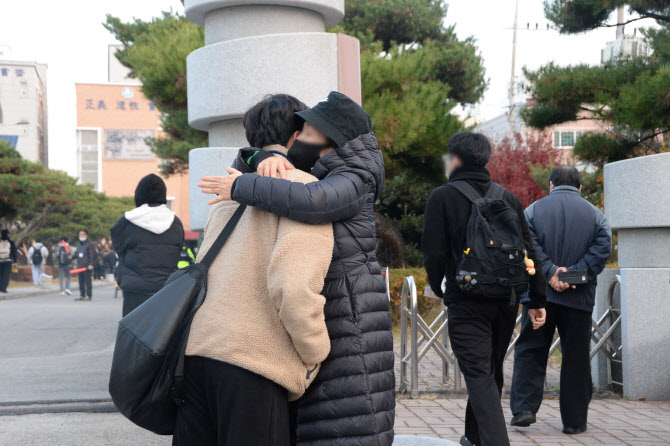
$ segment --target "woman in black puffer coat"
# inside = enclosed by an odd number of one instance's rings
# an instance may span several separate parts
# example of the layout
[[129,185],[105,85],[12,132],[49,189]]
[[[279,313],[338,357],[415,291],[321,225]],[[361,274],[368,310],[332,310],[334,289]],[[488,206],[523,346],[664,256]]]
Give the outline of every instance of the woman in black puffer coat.
[[382,155],[369,123],[366,133],[346,142],[318,160],[311,173],[321,181],[303,184],[246,173],[235,180],[232,197],[235,201],[303,222],[315,224],[333,222],[335,241],[333,256],[323,291],[326,301],[324,311],[331,342],[331,351],[315,380],[299,403],[297,439],[300,446],[389,446],[393,443],[394,431],[395,387],[393,341],[386,285],[375,255],[376,241],[373,206],[381,193],[384,181],[384,169]]

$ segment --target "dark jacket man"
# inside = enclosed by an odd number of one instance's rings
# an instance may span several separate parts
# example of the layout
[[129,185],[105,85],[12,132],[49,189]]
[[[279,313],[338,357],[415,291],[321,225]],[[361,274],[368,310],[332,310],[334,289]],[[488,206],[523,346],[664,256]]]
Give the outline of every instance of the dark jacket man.
[[97,263],[97,251],[95,245],[88,239],[78,242],[76,254],[77,260],[77,268],[87,268],[92,265],[94,268]]
[[[422,242],[424,265],[427,272],[429,284],[436,295],[443,298],[446,305],[466,299],[454,280],[457,273],[457,260],[465,248],[465,234],[472,205],[468,199],[456,189],[446,184],[434,190],[429,197],[424,216],[424,228]],[[450,181],[466,181],[484,196],[488,191],[492,182],[489,172],[485,167],[469,166],[455,170],[450,176]],[[524,215],[523,206],[519,200],[512,192],[505,190],[503,200],[518,213],[528,256],[539,265],[540,259],[533,243],[533,239]],[[530,276],[531,298],[530,308],[544,308],[546,301],[546,282],[541,275]],[[442,283],[446,276],[445,292],[442,291]]]
[[318,160],[310,173],[321,180],[307,185],[245,173],[235,181],[232,197],[235,201],[299,221],[315,224],[333,222],[335,240],[333,256],[322,293],[326,298],[324,313],[332,348],[314,382],[299,401],[298,420],[298,444],[312,446],[391,446],[394,436],[395,392],[393,340],[386,286],[375,254],[376,244],[373,207],[381,192],[384,182],[383,158],[372,130],[370,118],[362,108],[344,95],[333,93],[314,108],[297,114],[335,142],[336,148]]
[[80,297],[74,300],[83,301],[91,301],[93,292],[92,289],[92,277],[93,271],[97,263],[97,251],[95,245],[89,240],[87,230],[83,229],[79,231],[79,241],[76,252],[77,264],[77,268],[87,268],[78,274],[79,287]]
[[167,279],[177,268],[184,237],[184,231],[181,221],[166,205],[166,186],[162,179],[153,173],[143,178],[136,187],[135,198],[136,208],[125,213],[111,229],[112,244],[119,257],[119,263],[115,273],[116,280],[124,295],[123,316],[127,314],[160,290]]
[[[533,423],[542,401],[548,354],[556,328],[560,333],[562,354],[560,407],[565,433],[576,434],[586,430],[588,406],[591,399],[592,389],[590,366],[591,316],[594,304],[597,276],[604,268],[611,250],[611,230],[603,213],[580,196],[581,179],[579,172],[572,166],[560,166],[555,168],[550,177],[551,195],[532,204],[525,212],[541,262],[537,266],[550,283],[548,290],[547,321],[544,327],[534,331],[530,326],[526,307],[523,312],[521,333],[515,346],[515,363],[510,402],[513,414],[512,425],[524,427]],[[561,282],[558,276],[560,271],[583,270],[587,272],[589,283],[572,287]]]
[[[466,230],[473,203],[451,183],[465,182],[474,188],[483,197],[492,186],[490,175],[485,167],[490,157],[491,149],[488,139],[483,135],[470,132],[459,132],[450,139],[447,169],[450,183],[434,190],[429,197],[425,211],[422,244],[424,263],[430,286],[437,295],[443,297],[448,309],[448,329],[451,345],[465,379],[469,395],[465,419],[465,434],[461,440],[461,445],[510,446],[500,399],[503,383],[503,362],[514,329],[519,302],[483,297],[466,297],[456,284],[457,262],[465,249]],[[535,261],[539,262],[523,212],[521,203],[513,193],[505,190],[502,199],[516,212],[527,255]],[[541,326],[546,300],[546,281],[542,275],[529,276],[531,303],[536,323]],[[445,292],[441,289],[446,277]]]
[[611,230],[607,219],[600,210],[581,197],[580,188],[570,185],[562,185],[553,187],[550,195],[530,205],[525,212],[541,263],[538,265],[549,281],[561,265],[569,271],[578,270],[587,270],[589,284],[559,292],[549,286],[546,297],[549,302],[585,311],[592,312],[595,301],[597,278],[604,268],[611,251]]

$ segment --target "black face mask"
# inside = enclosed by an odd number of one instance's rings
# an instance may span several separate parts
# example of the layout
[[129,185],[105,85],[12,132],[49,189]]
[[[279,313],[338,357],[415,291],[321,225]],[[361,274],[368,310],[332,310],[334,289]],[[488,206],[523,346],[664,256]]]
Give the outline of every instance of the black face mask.
[[297,139],[295,139],[292,146],[288,151],[287,156],[288,160],[298,169],[306,172],[310,172],[320,157],[320,151],[330,146],[327,144],[314,144],[303,142]]

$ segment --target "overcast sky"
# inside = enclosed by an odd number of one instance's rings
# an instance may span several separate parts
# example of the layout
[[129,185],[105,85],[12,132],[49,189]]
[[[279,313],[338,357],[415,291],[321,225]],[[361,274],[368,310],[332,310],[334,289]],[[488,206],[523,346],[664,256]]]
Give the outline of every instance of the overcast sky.
[[[107,12],[128,21],[134,17],[148,19],[164,10],[184,11],[180,0],[31,0],[11,1],[0,1],[0,45],[9,45],[13,52],[13,59],[38,61],[48,64],[49,147],[50,167],[65,170],[74,175],[76,114],[74,82],[107,82],[107,45],[115,42],[113,38],[102,26]],[[459,37],[474,36],[484,59],[489,87],[482,102],[468,112],[480,120],[492,118],[504,112],[507,99],[511,73],[512,33],[515,0],[450,0],[446,24],[456,24],[455,29]],[[615,28],[605,29],[577,36],[562,36],[554,31],[546,31],[547,22],[543,15],[542,0],[520,0],[517,46],[517,73],[521,74],[521,67],[536,68],[551,61],[561,64],[599,63],[601,50],[607,41],[614,40]],[[630,33],[633,27],[649,25],[646,20],[629,25],[626,31]],[[533,29],[538,22],[541,31],[526,31],[526,24],[530,22]]]

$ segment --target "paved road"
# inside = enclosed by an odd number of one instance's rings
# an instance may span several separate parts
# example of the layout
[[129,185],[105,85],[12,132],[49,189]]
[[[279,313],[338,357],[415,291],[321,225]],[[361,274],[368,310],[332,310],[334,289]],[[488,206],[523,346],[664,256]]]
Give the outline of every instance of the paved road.
[[121,314],[122,299],[113,299],[114,287],[95,288],[93,302],[75,302],[72,296],[64,296],[54,293],[21,299],[0,301],[0,398],[0,402],[19,402],[109,398],[107,387],[108,374],[111,364],[111,355],[116,332],[116,326]]
[[[166,446],[171,444],[171,438],[156,436],[135,426],[113,410],[106,390],[117,323],[121,313],[122,300],[113,298],[113,286],[95,289],[93,302],[74,302],[72,297],[54,293],[21,299],[0,301],[0,441],[0,446],[30,445],[67,446],[127,445]],[[560,433],[560,419],[557,400],[546,401],[538,415],[538,424],[528,429],[509,428],[513,446],[534,445],[552,446],[572,444],[645,445],[670,445],[670,402],[645,402],[614,400],[596,400],[591,404],[589,433],[570,437]],[[447,399],[426,398],[418,400],[401,399],[398,403],[396,426],[398,434],[421,435],[458,440],[462,431],[465,400],[461,398]],[[503,399],[507,417],[511,418],[508,401]]]

